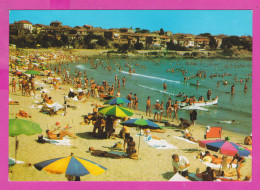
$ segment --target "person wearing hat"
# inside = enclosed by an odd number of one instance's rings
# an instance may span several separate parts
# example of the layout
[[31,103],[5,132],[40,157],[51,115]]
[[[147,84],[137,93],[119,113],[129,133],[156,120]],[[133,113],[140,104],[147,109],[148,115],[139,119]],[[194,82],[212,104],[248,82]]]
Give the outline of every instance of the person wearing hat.
[[158,99],[157,101],[156,99],[156,104],[152,106],[152,109],[155,109],[154,118],[154,122],[155,120],[156,114],[157,116],[157,123],[159,120],[159,116],[161,109],[160,111],[161,106]]

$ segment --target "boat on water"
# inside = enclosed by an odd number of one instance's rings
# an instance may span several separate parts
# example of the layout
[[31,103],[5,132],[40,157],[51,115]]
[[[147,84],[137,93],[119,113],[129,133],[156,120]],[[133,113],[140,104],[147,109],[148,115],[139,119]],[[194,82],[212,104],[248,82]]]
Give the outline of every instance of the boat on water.
[[179,102],[179,106],[182,107],[189,106],[193,105],[191,106],[202,106],[217,105],[218,103],[218,95],[215,99],[208,101],[199,102],[195,102],[190,104],[189,102]]

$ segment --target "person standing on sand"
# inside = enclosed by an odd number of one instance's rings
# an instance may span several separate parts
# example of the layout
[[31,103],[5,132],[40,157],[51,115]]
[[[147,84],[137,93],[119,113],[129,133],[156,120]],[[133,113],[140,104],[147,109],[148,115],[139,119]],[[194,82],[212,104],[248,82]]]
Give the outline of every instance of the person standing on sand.
[[12,87],[12,93],[15,93],[16,91],[16,82],[14,78],[13,78],[11,83]]
[[179,109],[178,101],[176,99],[175,104],[173,104],[173,108],[172,108],[174,112],[174,115],[172,120],[173,122],[175,117],[178,123],[178,118],[177,114]]
[[160,116],[159,121],[161,121],[163,113],[164,113],[164,107],[163,109],[164,105],[163,106],[164,102],[162,101],[161,100],[160,109]]
[[172,116],[172,110],[171,103],[171,99],[170,96],[166,104],[166,116],[167,118],[170,114],[170,119]]
[[131,93],[127,96],[127,100],[131,101],[129,102],[131,103],[128,103],[127,107],[130,108],[132,108],[132,93]]
[[197,111],[195,110],[191,110],[190,113],[190,121],[191,125],[195,126],[195,123],[197,119]]
[[156,114],[157,116],[157,123],[159,120],[160,107],[161,107],[159,103],[159,100],[157,100],[155,105],[152,106],[153,109],[155,109],[154,118],[154,122],[155,120]]
[[134,94],[133,105],[134,105],[134,109],[138,111],[138,99],[136,94]]
[[149,117],[151,117],[151,100],[149,95],[148,98],[146,101],[147,105],[146,106],[146,117],[149,110]]
[[186,178],[188,178],[188,168],[190,165],[190,164],[187,158],[183,156],[180,156],[176,154],[173,154],[172,157],[172,164],[175,175],[177,172],[181,175]]
[[237,160],[237,169],[236,167],[237,173],[237,180],[240,180],[241,178],[241,173],[240,171],[241,169],[244,165],[246,161],[244,157],[239,156],[239,153],[236,153],[236,154],[233,158],[231,162],[229,167],[231,167],[234,160]]

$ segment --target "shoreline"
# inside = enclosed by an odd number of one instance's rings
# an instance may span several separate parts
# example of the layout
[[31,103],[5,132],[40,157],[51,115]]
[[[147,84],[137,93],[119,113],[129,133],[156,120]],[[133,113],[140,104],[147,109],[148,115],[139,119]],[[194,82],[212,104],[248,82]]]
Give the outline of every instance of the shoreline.
[[[202,172],[207,167],[198,160],[193,158],[204,149],[197,144],[190,144],[175,138],[183,135],[181,130],[174,128],[166,128],[166,133],[156,133],[152,132],[152,135],[156,136],[165,140],[169,143],[177,147],[179,149],[170,149],[160,150],[150,147],[141,139],[139,157],[138,161],[126,158],[120,159],[116,159],[97,157],[91,156],[87,148],[91,146],[97,149],[109,151],[107,147],[111,147],[116,142],[124,142],[119,137],[115,140],[111,139],[96,139],[88,135],[87,132],[92,132],[93,125],[79,125],[83,120],[82,115],[92,113],[93,108],[92,103],[104,104],[99,98],[91,98],[85,102],[69,100],[68,104],[77,107],[77,109],[67,108],[68,116],[61,116],[61,113],[53,117],[39,112],[39,109],[33,109],[28,107],[33,104],[34,100],[40,101],[40,99],[36,99],[32,97],[21,96],[21,91],[17,91],[16,94],[12,94],[9,85],[9,96],[15,101],[20,102],[20,105],[9,105],[9,118],[13,118],[14,114],[18,113],[19,109],[22,108],[33,117],[29,120],[34,121],[40,124],[43,130],[42,134],[45,136],[45,129],[55,129],[55,124],[58,120],[63,128],[68,124],[73,127],[69,131],[77,135],[77,139],[71,139],[72,146],[61,146],[49,144],[39,144],[35,142],[38,135],[28,136],[23,135],[18,137],[20,144],[18,152],[18,159],[26,163],[30,163],[34,164],[46,160],[54,158],[68,156],[73,152],[76,156],[88,159],[108,168],[107,172],[99,176],[88,175],[81,177],[82,181],[168,181],[173,174],[171,163],[171,155],[175,153],[186,156],[191,163],[189,170],[190,173],[195,173],[198,166]],[[21,164],[17,164],[11,167],[13,174],[9,174],[10,181],[67,181],[64,174],[58,175],[50,174],[44,171],[39,171],[32,167],[26,167]],[[63,104],[63,96],[68,94],[70,85],[61,85],[63,89],[51,90],[49,85],[45,86],[49,91],[50,96],[53,97],[53,101]],[[228,135],[232,142],[238,143],[246,147],[252,147],[243,145],[245,135],[234,132],[222,130],[222,140]],[[198,124],[189,128],[194,139],[203,140],[205,126]],[[247,175],[252,175],[252,159],[248,158],[246,164],[241,170],[243,177]],[[9,156],[14,158],[14,138],[9,137]],[[134,128],[130,128],[130,133],[138,145],[138,136],[135,135],[140,132]],[[134,111],[134,115],[130,118],[142,117],[143,115],[146,120],[145,112],[141,111]],[[41,82],[44,77],[38,77],[34,80]],[[118,134],[121,128],[120,124],[116,129],[116,134]],[[36,95],[40,96],[40,91],[36,91]],[[169,123],[178,124],[176,121]],[[212,153],[220,155],[219,153],[212,152]],[[14,77],[9,76],[9,80]],[[54,60],[51,64],[55,64]],[[58,74],[54,76],[60,77]],[[151,115],[153,116],[153,110]]]

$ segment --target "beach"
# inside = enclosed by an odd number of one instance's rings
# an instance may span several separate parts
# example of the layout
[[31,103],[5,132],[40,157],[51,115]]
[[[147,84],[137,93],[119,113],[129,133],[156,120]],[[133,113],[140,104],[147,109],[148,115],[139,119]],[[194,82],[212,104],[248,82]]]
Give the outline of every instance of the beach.
[[[97,176],[89,175],[80,177],[82,181],[167,181],[173,176],[172,155],[176,154],[184,156],[190,161],[189,173],[196,173],[197,167],[203,172],[207,166],[195,158],[199,153],[206,150],[197,144],[192,144],[178,138],[183,136],[183,131],[175,128],[166,127],[164,133],[158,133],[152,132],[153,135],[163,139],[178,149],[158,149],[151,147],[143,140],[143,135],[140,139],[140,147],[138,151],[139,160],[133,160],[128,158],[116,159],[92,156],[88,151],[89,147],[93,147],[100,150],[109,151],[112,146],[117,142],[123,143],[123,139],[119,138],[113,139],[97,139],[87,133],[93,131],[93,125],[80,125],[83,120],[82,115],[86,115],[93,112],[93,103],[103,105],[105,100],[98,98],[91,97],[85,101],[75,101],[71,99],[66,103],[74,108],[67,107],[67,116],[62,116],[62,111],[52,117],[46,114],[40,113],[40,109],[31,108],[30,106],[35,105],[35,101],[41,102],[40,95],[42,91],[36,91],[36,96],[27,97],[21,95],[21,91],[12,94],[11,85],[9,97],[14,101],[18,101],[20,105],[9,105],[9,118],[14,118],[21,108],[33,117],[26,120],[29,120],[40,124],[43,131],[42,133],[45,137],[45,129],[54,130],[56,122],[60,122],[62,128],[68,125],[73,127],[67,130],[76,135],[77,139],[70,139],[72,146],[62,146],[50,144],[40,144],[36,142],[38,135],[27,136],[23,135],[18,136],[19,146],[17,158],[25,163],[29,163],[33,164],[54,158],[64,157],[69,156],[72,152],[76,156],[90,160],[99,164],[107,168],[105,173]],[[65,174],[56,175],[41,171],[36,170],[32,165],[28,167],[23,164],[17,164],[10,167],[12,173],[9,173],[9,180],[14,181],[66,181]],[[251,146],[244,145],[244,138],[250,134],[250,128],[253,125],[249,123],[246,130],[227,130],[229,127],[223,128],[222,135],[222,139],[228,136],[231,141],[251,149]],[[53,102],[57,102],[62,105],[64,100],[64,96],[67,95],[71,86],[67,85],[59,85],[60,89],[54,90],[51,84],[47,84],[44,88],[52,98]],[[205,124],[199,120],[196,125],[189,128],[195,140],[204,140]],[[245,166],[241,169],[242,179],[247,175],[252,176],[252,158],[246,158]],[[152,119],[153,115],[152,109],[152,117],[147,117],[141,104],[140,111],[134,111],[134,115],[130,118],[139,118]],[[15,148],[15,137],[9,137],[9,157],[14,158]],[[130,128],[130,133],[136,143],[139,144],[139,131],[135,128]],[[93,75],[95,81],[97,80],[94,76],[101,73],[98,69],[91,69],[86,66],[88,78]],[[83,56],[82,61],[87,56],[94,56],[91,54],[65,52],[66,55]],[[128,88],[128,82],[121,93],[124,98],[129,91],[134,89],[133,85]],[[102,73],[102,77],[106,79],[110,85],[114,79],[114,74],[108,74],[110,80]],[[35,82],[42,83],[46,76],[36,76]],[[148,94],[146,91],[145,96],[138,94],[139,100],[143,102],[147,98]],[[163,118],[172,124],[179,125],[177,121],[172,122],[171,119]],[[119,125],[115,128],[117,135],[123,126]],[[53,59],[48,63],[53,65],[58,63]],[[127,76],[127,70],[126,73],[117,74],[122,79],[123,74]],[[18,81],[17,77],[10,76],[9,81],[13,78]],[[77,65],[74,58],[74,66],[80,65],[80,60]],[[164,96],[165,104],[169,94]],[[156,99],[152,96],[152,105]],[[222,154],[211,152],[220,156]],[[183,116],[188,117],[186,112]],[[72,65],[71,72],[74,72]],[[56,73],[55,77],[60,77]],[[101,83],[101,78],[97,81]],[[235,168],[231,169],[235,171]]]

